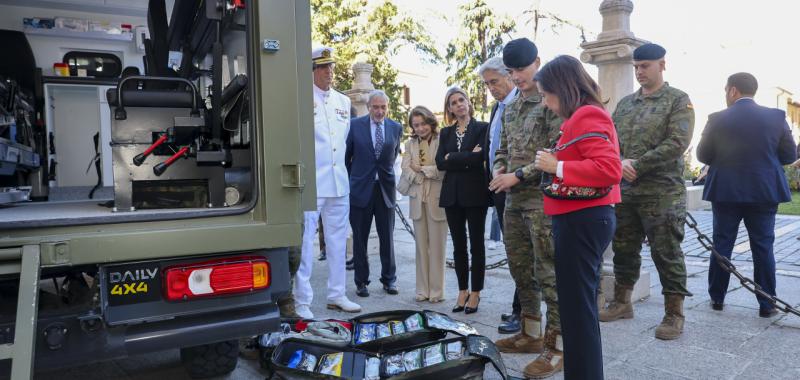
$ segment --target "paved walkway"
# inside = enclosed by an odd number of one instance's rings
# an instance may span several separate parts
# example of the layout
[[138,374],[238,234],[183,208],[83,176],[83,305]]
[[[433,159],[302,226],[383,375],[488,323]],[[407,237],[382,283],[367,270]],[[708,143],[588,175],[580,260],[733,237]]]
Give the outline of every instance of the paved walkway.
[[[686,323],[684,335],[675,341],[666,342],[654,339],[654,330],[663,315],[663,302],[653,262],[646,251],[642,266],[652,272],[651,297],[635,304],[635,319],[601,324],[606,379],[799,379],[800,372],[800,317],[781,314],[771,319],[758,318],[755,297],[733,281],[724,312],[712,311],[708,305],[707,285],[708,253],[702,251],[693,234],[688,232],[683,246],[687,255],[688,285],[694,296],[686,299]],[[384,294],[376,280],[370,288],[372,295],[368,298],[356,298],[352,284],[352,272],[348,272],[348,297],[362,305],[364,313],[395,309],[430,309],[448,313],[455,301],[456,287],[455,275],[450,268],[447,272],[447,300],[438,304],[414,302],[414,241],[398,221],[395,239],[399,295],[391,296]],[[41,379],[118,379],[187,378],[181,368],[177,351],[141,356],[53,373],[39,374]],[[779,217],[777,223],[776,256],[779,264],[778,295],[789,303],[800,307],[800,240],[800,217]],[[456,318],[470,322],[483,334],[496,340],[500,312],[509,311],[514,285],[507,268],[488,271],[479,311],[472,315],[456,314]],[[316,304],[311,308],[317,317],[348,318],[354,316],[325,310],[324,297],[326,265],[322,262],[315,262],[313,286],[317,293]],[[240,360],[239,368],[227,379],[263,379],[265,374],[254,361]],[[741,233],[734,262],[743,273],[752,277],[752,267],[745,235]],[[504,355],[504,360],[511,374],[519,376],[521,369],[535,356],[531,355]],[[372,273],[379,273],[378,242],[373,234],[370,243]],[[693,212],[703,231],[711,232],[711,213],[706,211]],[[489,264],[505,256],[502,248],[487,251]],[[499,378],[493,370],[487,369],[486,379]]]

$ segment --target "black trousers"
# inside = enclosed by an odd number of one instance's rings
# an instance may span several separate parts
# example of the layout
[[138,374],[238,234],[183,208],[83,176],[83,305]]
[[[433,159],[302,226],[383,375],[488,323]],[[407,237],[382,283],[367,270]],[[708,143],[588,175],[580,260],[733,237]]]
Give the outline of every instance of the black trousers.
[[[460,290],[468,290],[470,282],[469,276],[471,272],[471,291],[481,291],[484,285],[485,263],[485,254],[484,235],[486,218],[488,207],[456,207],[445,207],[446,216],[454,248],[454,264]],[[469,239],[471,259],[471,266],[467,254],[467,229],[469,233]]]
[[379,182],[375,182],[371,199],[365,208],[350,206],[350,221],[353,232],[353,247],[354,281],[357,286],[366,285],[370,283],[369,279],[370,271],[367,254],[367,245],[374,217],[380,246],[381,273],[380,282],[386,285],[394,284],[396,280],[396,268],[393,244],[393,234],[395,219],[395,209],[386,205]]
[[602,256],[612,239],[616,225],[614,210],[611,206],[598,206],[553,216],[553,234],[555,253],[555,269],[564,351],[564,378],[585,380],[594,379],[603,379],[603,363],[601,339],[596,298],[598,289]]

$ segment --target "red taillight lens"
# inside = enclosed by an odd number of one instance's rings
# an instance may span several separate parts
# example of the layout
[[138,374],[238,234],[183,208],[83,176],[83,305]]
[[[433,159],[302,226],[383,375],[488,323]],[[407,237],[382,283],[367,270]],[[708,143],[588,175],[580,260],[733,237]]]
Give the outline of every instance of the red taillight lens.
[[165,295],[168,300],[173,301],[228,294],[245,293],[269,287],[270,277],[270,270],[269,263],[262,257],[255,257],[245,256],[227,258],[218,260],[195,263],[182,264],[166,268],[164,272],[165,282]]

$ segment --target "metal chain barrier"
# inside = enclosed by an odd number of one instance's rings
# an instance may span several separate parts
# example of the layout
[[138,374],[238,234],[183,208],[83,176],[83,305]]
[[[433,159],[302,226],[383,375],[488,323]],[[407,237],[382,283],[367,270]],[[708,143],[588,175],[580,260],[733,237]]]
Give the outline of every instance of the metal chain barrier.
[[396,211],[399,216],[404,228],[412,237],[416,239],[414,232],[411,226],[406,219],[399,205],[399,204],[396,203],[395,208]]
[[[485,269],[488,270],[496,269],[501,267],[507,264],[509,259],[505,258],[507,259],[502,259],[494,263],[485,265]],[[447,260],[446,263],[447,267],[452,268],[456,267],[453,260]]]
[[791,313],[800,316],[800,312],[784,301],[763,291],[761,287],[752,280],[744,276],[737,271],[735,265],[728,259],[715,250],[713,246],[713,241],[706,235],[701,232],[697,222],[691,214],[687,212],[685,221],[686,225],[694,230],[697,234],[697,239],[703,247],[711,252],[719,265],[727,272],[734,275],[740,282],[744,288],[757,295],[768,299],[777,309],[786,313]]

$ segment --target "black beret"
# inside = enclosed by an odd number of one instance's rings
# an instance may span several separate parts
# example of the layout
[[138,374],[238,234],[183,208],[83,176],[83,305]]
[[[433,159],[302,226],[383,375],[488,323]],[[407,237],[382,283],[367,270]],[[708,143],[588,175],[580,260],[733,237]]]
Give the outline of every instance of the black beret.
[[666,55],[666,50],[662,46],[652,43],[647,43],[635,49],[633,53],[633,60],[639,61],[642,60],[657,60],[662,58]]
[[527,38],[520,38],[511,41],[506,44],[503,49],[503,61],[506,66],[510,68],[520,68],[527,67],[535,61],[538,55],[538,50],[535,44]]

